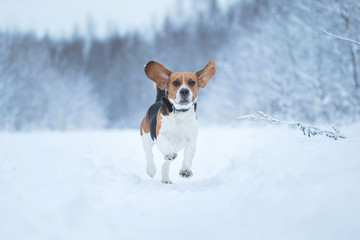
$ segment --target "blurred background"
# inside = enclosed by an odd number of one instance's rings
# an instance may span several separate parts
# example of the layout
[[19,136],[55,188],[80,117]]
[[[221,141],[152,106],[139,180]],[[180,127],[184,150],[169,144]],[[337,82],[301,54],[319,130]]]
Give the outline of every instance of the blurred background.
[[150,60],[158,61],[174,71],[198,71],[211,59],[217,64],[217,72],[205,90],[200,90],[198,114],[203,124],[233,123],[237,116],[261,111],[291,120],[339,124],[346,124],[359,121],[360,113],[360,46],[324,34],[323,29],[337,35],[360,41],[360,2],[356,0],[305,0],[299,1],[277,0],[178,0],[86,1],[6,0],[0,2],[0,130],[16,131],[46,129],[61,130],[113,128],[137,128],[149,105],[156,99],[152,82],[144,76],[143,66]]

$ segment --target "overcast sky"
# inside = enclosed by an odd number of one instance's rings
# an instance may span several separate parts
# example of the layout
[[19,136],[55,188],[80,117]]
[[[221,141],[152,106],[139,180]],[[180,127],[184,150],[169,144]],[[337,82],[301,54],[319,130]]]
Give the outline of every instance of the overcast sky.
[[135,28],[140,29],[149,28],[153,22],[157,23],[161,22],[165,12],[168,9],[175,3],[175,0],[132,0],[128,1],[122,0],[100,0],[96,1],[88,0],[0,0],[0,29],[34,30],[41,35],[47,32],[53,35],[62,36],[72,34],[75,24],[81,32],[86,29],[88,19],[91,18],[96,26],[96,30],[99,35],[103,35],[109,29],[117,29],[122,32]]
[[[67,36],[71,35],[75,27],[82,33],[86,32],[88,19],[92,19],[96,27],[96,35],[103,36],[110,30],[116,30],[122,32],[135,29],[145,31],[154,26],[158,26],[162,21],[164,16],[167,11],[173,11],[178,0],[82,0],[0,0],[0,30],[16,30],[34,31],[41,36],[46,33],[56,36]],[[222,5],[235,0],[221,0]],[[183,1],[188,2],[191,0],[184,0]]]
[[[41,36],[46,33],[56,36],[68,36],[72,34],[76,25],[81,34],[86,32],[88,19],[91,18],[96,27],[96,34],[103,37],[109,29],[123,32],[135,29],[145,31],[161,23],[166,12],[173,11],[178,0],[80,0],[0,0],[0,30],[16,30],[34,31]],[[225,7],[229,2],[233,2],[236,0],[220,0],[222,6]],[[186,6],[192,0],[182,0]],[[201,1],[192,1],[197,4]]]

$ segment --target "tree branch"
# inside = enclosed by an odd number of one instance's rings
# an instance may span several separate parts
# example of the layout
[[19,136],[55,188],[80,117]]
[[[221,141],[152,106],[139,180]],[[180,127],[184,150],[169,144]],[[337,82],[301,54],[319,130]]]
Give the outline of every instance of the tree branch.
[[338,36],[328,32],[324,29],[322,29],[323,32],[328,35],[338,39],[346,41],[360,45],[360,42],[358,42],[354,40]]
[[323,130],[319,128],[302,124],[298,122],[287,122],[280,119],[276,117],[271,116],[260,111],[255,115],[247,115],[239,117],[236,117],[241,120],[261,121],[267,123],[265,124],[280,125],[286,125],[292,127],[297,127],[302,131],[304,135],[309,137],[319,135],[324,135],[335,140],[336,140],[340,138],[345,139],[346,137],[339,132],[334,126],[333,128],[334,132]]

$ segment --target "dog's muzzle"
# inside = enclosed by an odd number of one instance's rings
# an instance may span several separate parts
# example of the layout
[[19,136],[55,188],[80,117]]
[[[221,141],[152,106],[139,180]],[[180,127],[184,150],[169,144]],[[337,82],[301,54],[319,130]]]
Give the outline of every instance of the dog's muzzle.
[[190,90],[187,88],[182,88],[180,89],[179,90],[180,99],[179,104],[182,105],[186,105],[190,103],[191,102],[190,95]]

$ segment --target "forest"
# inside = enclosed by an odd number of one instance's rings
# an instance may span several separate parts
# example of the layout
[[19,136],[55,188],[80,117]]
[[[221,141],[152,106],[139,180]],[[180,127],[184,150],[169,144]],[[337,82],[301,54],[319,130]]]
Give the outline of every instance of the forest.
[[308,0],[298,1],[276,0],[238,0],[225,9],[221,8],[217,0],[205,1],[193,1],[196,11],[187,14],[188,9],[178,2],[175,13],[167,15],[161,27],[148,36],[136,30],[121,34],[116,31],[109,32],[106,37],[101,38],[91,33],[91,22],[88,34],[83,35],[74,30],[72,37],[58,39],[48,35],[40,37],[31,32],[0,31],[0,130],[19,131],[39,129],[66,130],[76,129],[127,128],[137,127],[150,104],[156,99],[153,83],[144,75],[143,67],[149,60],[155,60],[175,71],[198,71],[211,59],[216,63],[217,71],[207,88],[200,91],[198,114],[203,123],[231,123],[237,121],[235,117],[260,111],[290,120],[294,119],[310,123],[346,124],[359,121],[360,117],[360,45],[331,36],[327,32],[359,42],[360,38],[360,2],[355,0]]

